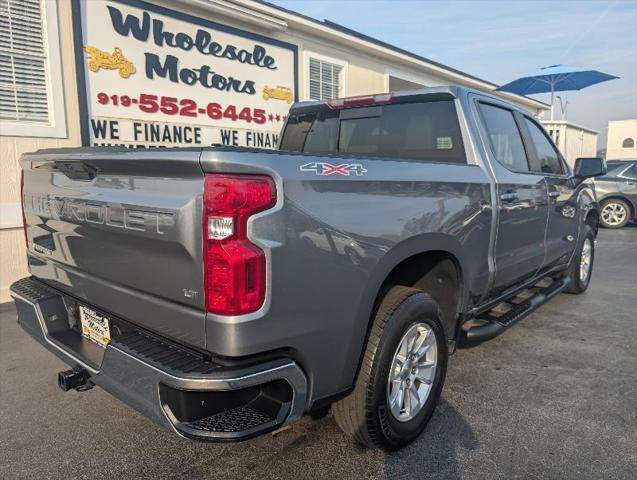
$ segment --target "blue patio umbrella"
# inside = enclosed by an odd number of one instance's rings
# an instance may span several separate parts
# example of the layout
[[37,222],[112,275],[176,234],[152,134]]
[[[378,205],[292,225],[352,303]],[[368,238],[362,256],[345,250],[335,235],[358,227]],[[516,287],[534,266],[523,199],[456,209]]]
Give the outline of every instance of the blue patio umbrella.
[[580,90],[595,84],[610,80],[620,78],[596,70],[574,67],[559,64],[545,67],[529,75],[519,78],[496,89],[496,90],[509,92],[521,95],[525,95],[551,92],[551,120],[553,120],[553,105],[555,92],[563,91]]

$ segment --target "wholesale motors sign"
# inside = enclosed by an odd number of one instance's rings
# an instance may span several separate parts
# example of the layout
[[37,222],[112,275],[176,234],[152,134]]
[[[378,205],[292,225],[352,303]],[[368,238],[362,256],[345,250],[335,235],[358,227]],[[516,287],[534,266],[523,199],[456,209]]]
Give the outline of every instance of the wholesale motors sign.
[[82,117],[83,145],[122,145],[142,147],[201,146],[220,144],[254,147],[274,148],[291,103],[297,98],[297,48],[293,45],[137,0],[75,0],[73,7],[76,58]]

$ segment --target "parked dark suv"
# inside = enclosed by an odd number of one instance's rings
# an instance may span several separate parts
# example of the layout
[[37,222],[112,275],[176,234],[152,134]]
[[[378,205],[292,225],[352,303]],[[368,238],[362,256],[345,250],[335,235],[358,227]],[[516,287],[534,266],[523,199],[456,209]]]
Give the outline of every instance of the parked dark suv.
[[637,215],[637,159],[633,160],[611,160],[607,161],[608,174],[595,180],[596,190],[601,208],[601,215],[600,222],[603,227],[617,229],[623,227]]

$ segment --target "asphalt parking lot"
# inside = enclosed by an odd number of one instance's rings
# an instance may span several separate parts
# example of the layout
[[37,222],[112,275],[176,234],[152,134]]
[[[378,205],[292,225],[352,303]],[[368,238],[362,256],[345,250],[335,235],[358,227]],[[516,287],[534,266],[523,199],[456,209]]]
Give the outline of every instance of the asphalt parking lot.
[[201,444],[182,439],[153,424],[97,388],[85,393],[63,392],[56,386],[56,373],[66,366],[28,337],[17,325],[13,304],[0,304],[0,478],[165,478],[169,477],[230,479],[309,478],[425,478],[508,479],[519,478],[634,479],[637,462],[637,225],[618,231],[601,230],[593,279],[588,292],[580,296],[560,295],[501,337],[471,350],[461,350],[452,357],[441,404],[425,432],[413,445],[394,453],[356,448],[343,437],[330,414],[319,421],[304,419],[289,430],[240,444]]

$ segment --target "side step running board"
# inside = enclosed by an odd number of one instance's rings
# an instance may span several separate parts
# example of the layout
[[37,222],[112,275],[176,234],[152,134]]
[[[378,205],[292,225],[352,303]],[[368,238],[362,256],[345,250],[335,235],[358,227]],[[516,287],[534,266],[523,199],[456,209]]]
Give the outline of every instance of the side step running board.
[[541,287],[537,286],[533,289],[537,292],[519,303],[510,302],[511,308],[503,314],[497,317],[492,315],[488,312],[477,317],[478,322],[482,321],[481,324],[475,325],[461,331],[461,346],[466,347],[471,347],[493,338],[501,334],[516,323],[530,314],[543,304],[566,288],[570,283],[570,277],[562,277],[552,281],[549,285]]

